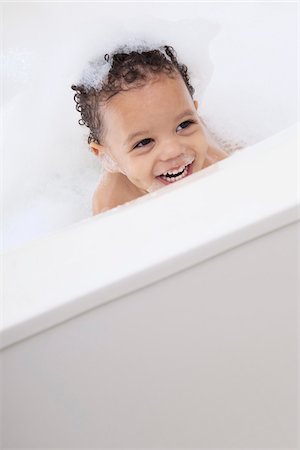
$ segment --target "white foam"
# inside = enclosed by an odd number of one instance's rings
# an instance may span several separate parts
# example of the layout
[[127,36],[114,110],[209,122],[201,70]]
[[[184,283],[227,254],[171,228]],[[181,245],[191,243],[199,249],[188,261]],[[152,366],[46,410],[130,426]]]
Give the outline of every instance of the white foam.
[[132,37],[127,40],[125,44],[117,44],[116,46],[109,56],[108,62],[104,57],[104,55],[93,60],[88,62],[87,66],[85,67],[78,83],[79,84],[84,86],[87,88],[94,88],[100,90],[103,84],[106,80],[108,74],[111,67],[111,62],[113,54],[121,52],[123,53],[138,52],[143,52],[153,50],[159,48],[164,53],[163,45],[167,45],[165,41],[157,41],[152,43],[143,39],[135,37]]
[[145,39],[136,37],[129,37],[126,42],[127,43],[117,44],[116,49],[111,53],[116,53],[120,52],[129,53],[134,51],[137,52],[142,52],[154,50],[159,48],[163,53],[164,51],[163,46],[168,44],[165,40],[161,40],[151,41],[150,40],[146,41]]
[[96,60],[89,62],[87,66],[84,70],[78,84],[85,86],[86,88],[90,88],[101,89],[102,85],[108,74],[111,67],[111,64],[101,58],[97,58]]

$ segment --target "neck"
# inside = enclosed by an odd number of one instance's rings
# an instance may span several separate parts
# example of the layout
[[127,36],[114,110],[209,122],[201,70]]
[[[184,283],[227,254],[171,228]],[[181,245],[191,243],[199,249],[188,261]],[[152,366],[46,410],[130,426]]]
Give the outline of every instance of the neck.
[[203,168],[207,167],[215,163],[228,157],[230,155],[229,154],[217,146],[209,146],[208,148],[206,157],[204,163]]

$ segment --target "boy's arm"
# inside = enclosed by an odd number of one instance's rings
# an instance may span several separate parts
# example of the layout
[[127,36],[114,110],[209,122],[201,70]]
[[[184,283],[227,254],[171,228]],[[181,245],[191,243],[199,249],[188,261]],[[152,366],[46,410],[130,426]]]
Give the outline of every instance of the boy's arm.
[[106,179],[99,184],[94,193],[92,201],[92,207],[93,215],[98,214],[110,209],[114,208],[132,200],[138,196],[132,193],[132,191],[128,191],[128,186],[124,182],[123,175],[120,177],[116,175],[120,174],[112,174],[112,177],[106,177]]
[[93,216],[101,213],[112,208],[109,207],[106,207],[100,208],[96,206],[95,205],[95,208],[93,204],[92,211]]
[[112,195],[111,190],[107,188],[107,186],[102,185],[97,187],[97,188],[93,195],[92,202],[92,211],[93,215],[96,215],[113,208],[118,206],[124,203],[124,199],[120,196]]
[[105,196],[103,191],[98,188],[97,188],[93,195],[92,202],[92,214],[95,215],[99,214],[103,212],[112,208],[105,199]]

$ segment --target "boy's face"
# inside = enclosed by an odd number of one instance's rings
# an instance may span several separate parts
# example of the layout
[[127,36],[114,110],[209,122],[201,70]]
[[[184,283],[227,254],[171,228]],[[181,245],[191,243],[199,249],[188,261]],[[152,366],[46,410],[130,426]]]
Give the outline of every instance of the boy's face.
[[143,86],[120,92],[111,98],[104,108],[103,114],[104,120],[104,144],[95,146],[101,151],[110,156],[115,162],[123,174],[143,193],[150,192],[166,185],[177,181],[180,176],[176,177],[160,176],[169,171],[176,173],[184,169],[182,178],[202,169],[208,150],[208,137],[197,113],[197,102],[193,101],[182,78],[179,74],[173,79],[163,74]]

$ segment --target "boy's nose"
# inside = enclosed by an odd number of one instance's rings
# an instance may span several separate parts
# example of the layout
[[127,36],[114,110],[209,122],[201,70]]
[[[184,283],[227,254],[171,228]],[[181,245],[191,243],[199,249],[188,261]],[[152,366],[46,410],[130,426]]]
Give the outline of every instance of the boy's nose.
[[184,152],[181,145],[179,147],[178,143],[174,144],[170,143],[170,144],[162,146],[159,157],[161,161],[168,165],[168,169],[171,170],[176,170],[182,165]]

